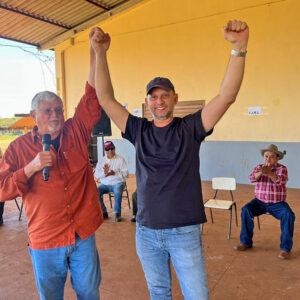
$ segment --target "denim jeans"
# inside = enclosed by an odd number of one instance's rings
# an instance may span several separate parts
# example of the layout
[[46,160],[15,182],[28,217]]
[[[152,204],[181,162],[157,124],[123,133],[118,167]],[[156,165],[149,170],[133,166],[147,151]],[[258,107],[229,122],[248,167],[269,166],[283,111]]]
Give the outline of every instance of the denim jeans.
[[2,217],[4,210],[4,208],[5,202],[0,202],[0,219]]
[[114,194],[114,212],[117,213],[121,213],[121,204],[123,191],[124,187],[124,183],[122,182],[115,185],[108,185],[100,184],[98,187],[99,200],[101,204],[103,213],[107,212],[107,209],[104,203],[103,198],[103,194],[108,194],[106,193],[113,192]]
[[208,299],[208,292],[204,259],[202,246],[200,225],[196,225],[167,229],[161,229],[157,230],[148,228],[137,223],[136,236],[136,243],[137,253],[140,259],[144,271],[150,294],[152,300],[172,300],[171,289],[171,278],[170,259],[171,259],[179,281],[183,295],[188,300],[201,300]]
[[32,261],[37,285],[40,296],[42,300],[62,300],[64,295],[64,287],[67,277],[68,269],[70,269],[71,281],[72,286],[76,293],[78,300],[96,300],[100,299],[99,288],[101,277],[99,258],[95,242],[95,236],[94,234],[85,240],[82,240],[77,234],[75,244],[69,246],[42,250],[34,250],[29,247],[29,251],[31,256]]
[[132,195],[132,215],[135,216],[137,215],[137,209],[138,211],[137,204],[137,191],[135,191]]
[[269,213],[277,219],[280,220],[281,226],[281,240],[280,249],[289,252],[292,248],[293,244],[293,240],[294,226],[295,216],[289,205],[285,202],[272,203],[268,204],[261,201],[255,198],[247,204],[242,208],[241,219],[242,223],[242,227],[240,237],[241,244],[244,244],[252,247],[253,230],[254,226],[253,218],[267,212]]

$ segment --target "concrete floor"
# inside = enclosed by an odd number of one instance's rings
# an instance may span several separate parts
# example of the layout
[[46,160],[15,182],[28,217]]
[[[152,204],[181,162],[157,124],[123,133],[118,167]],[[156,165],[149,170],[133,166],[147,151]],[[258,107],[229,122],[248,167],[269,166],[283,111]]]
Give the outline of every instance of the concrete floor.
[[[300,299],[300,235],[299,230],[300,222],[296,217],[293,252],[290,259],[285,261],[278,260],[280,231],[279,222],[271,216],[261,215],[261,230],[255,228],[254,245],[253,249],[243,253],[233,251],[233,246],[239,243],[240,219],[240,208],[253,197],[253,186],[247,185],[238,185],[237,190],[234,195],[237,202],[239,227],[233,224],[231,241],[227,239],[229,214],[225,211],[214,210],[214,225],[208,218],[208,223],[204,227],[203,239],[209,288],[210,292],[210,299],[218,300],[235,299],[241,300]],[[142,269],[135,251],[135,224],[130,222],[131,214],[127,202],[123,201],[122,222],[116,224],[111,216],[96,232],[98,250],[99,250],[102,271],[101,300],[141,300],[150,299]],[[18,211],[14,202],[10,201],[6,203],[4,215],[4,224],[0,229],[0,300],[19,300],[39,299],[30,258],[27,248],[26,218],[23,213],[22,221],[18,221]],[[295,213],[297,218],[300,214],[300,189],[288,189],[288,201]],[[173,271],[173,300],[179,300],[183,299],[177,279]],[[213,194],[210,182],[203,182],[203,189],[204,199],[210,198]],[[76,299],[68,278],[65,291],[65,299]],[[127,182],[130,195],[135,190],[135,179],[132,175]],[[108,204],[108,198],[104,199]]]

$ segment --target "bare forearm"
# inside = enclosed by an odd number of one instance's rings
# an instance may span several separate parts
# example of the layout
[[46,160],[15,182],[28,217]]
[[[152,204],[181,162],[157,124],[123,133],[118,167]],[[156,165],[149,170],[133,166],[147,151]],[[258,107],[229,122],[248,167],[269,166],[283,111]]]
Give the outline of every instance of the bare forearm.
[[262,174],[262,172],[258,171],[260,172],[255,173],[254,176],[256,181],[259,180]]
[[233,103],[235,100],[240,88],[243,79],[245,63],[245,57],[240,57],[232,55],[231,55],[223,81],[220,90],[220,96],[229,104]]
[[103,108],[107,114],[122,132],[125,132],[126,125],[129,114],[127,110],[115,99],[107,61],[106,54],[100,54],[96,56],[96,62],[95,81],[96,91],[99,103]]
[[95,64],[96,66],[95,60],[95,58],[96,60],[94,51],[91,46],[90,49],[90,68],[89,73],[88,82],[94,89],[95,87]]
[[114,100],[114,93],[111,80],[108,66],[106,53],[96,54],[96,61],[95,59],[96,64],[95,73],[95,85],[97,96],[99,100],[100,105],[105,106],[106,102],[108,102]]
[[[212,99],[202,110],[202,122],[206,132],[212,129],[235,100],[239,91],[242,82],[245,64],[245,57],[237,56],[232,54],[230,58],[224,78],[217,96]],[[247,47],[248,37],[249,31],[246,23],[239,21],[229,21],[226,26],[223,27],[223,34],[225,39],[231,42],[233,50],[240,52],[245,52]],[[235,53],[240,55],[240,53]]]
[[32,164],[29,164],[24,167],[24,172],[27,178],[28,179],[32,177],[36,172],[36,170],[34,169],[35,168],[30,165]]

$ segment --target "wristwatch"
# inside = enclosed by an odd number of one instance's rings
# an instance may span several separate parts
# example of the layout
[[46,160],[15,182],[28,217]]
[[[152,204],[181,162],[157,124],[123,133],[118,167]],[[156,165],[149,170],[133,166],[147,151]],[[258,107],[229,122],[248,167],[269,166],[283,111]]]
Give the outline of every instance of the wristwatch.
[[240,57],[245,57],[247,53],[247,50],[243,51],[237,51],[233,49],[231,51],[231,55],[237,56]]

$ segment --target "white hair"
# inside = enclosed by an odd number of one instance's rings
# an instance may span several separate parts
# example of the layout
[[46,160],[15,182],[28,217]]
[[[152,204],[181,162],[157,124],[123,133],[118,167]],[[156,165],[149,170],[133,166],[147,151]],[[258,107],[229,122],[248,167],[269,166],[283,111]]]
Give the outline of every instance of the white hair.
[[62,99],[57,95],[54,93],[50,91],[44,91],[36,94],[33,98],[31,104],[31,110],[37,110],[38,107],[41,101],[46,101],[51,102],[57,100],[61,101],[62,104]]

